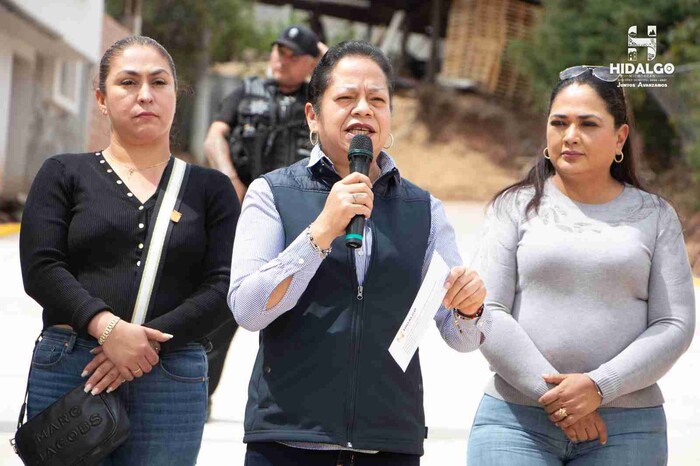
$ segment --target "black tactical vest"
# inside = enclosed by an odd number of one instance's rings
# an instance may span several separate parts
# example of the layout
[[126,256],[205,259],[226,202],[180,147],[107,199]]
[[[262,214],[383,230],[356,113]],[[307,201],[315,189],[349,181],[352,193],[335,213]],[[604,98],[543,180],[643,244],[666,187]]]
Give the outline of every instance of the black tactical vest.
[[309,141],[304,109],[306,101],[307,83],[302,84],[301,90],[291,95],[280,94],[274,81],[252,77],[244,79],[244,92],[237,109],[237,126],[232,130],[230,142],[232,161],[242,181],[247,185],[253,180],[263,174],[282,167],[288,166],[301,159],[309,156],[311,145]]

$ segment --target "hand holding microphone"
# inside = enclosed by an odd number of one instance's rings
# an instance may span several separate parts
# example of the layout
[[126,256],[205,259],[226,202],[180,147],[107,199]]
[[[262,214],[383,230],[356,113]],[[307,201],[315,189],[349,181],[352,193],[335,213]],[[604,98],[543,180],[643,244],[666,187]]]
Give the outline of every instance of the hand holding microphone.
[[[358,134],[352,138],[348,154],[348,158],[350,163],[350,173],[360,173],[367,176],[369,172],[369,167],[373,158],[373,145],[371,139],[365,135]],[[364,236],[364,230],[366,217],[357,214],[350,222],[347,228],[345,238],[346,246],[355,249],[361,247]]]
[[323,249],[328,248],[333,240],[339,236],[346,234],[357,235],[350,238],[356,246],[346,243],[350,247],[361,247],[365,219],[370,217],[373,206],[374,195],[372,191],[372,183],[367,175],[372,158],[372,143],[370,138],[364,135],[357,135],[352,138],[348,155],[350,162],[350,174],[333,185],[327,199],[323,210],[311,226],[311,233],[316,243]]

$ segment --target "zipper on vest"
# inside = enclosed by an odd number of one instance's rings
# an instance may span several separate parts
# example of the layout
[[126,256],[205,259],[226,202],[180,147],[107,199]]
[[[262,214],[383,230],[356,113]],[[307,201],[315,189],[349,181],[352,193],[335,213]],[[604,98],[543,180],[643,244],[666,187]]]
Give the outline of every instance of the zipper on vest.
[[351,368],[349,384],[349,394],[347,402],[347,447],[352,449],[352,429],[354,424],[355,412],[356,390],[359,362],[359,343],[360,315],[361,302],[359,296],[361,287],[357,280],[356,263],[353,249],[348,248],[348,253],[350,257],[350,271],[352,283],[357,291],[357,298],[356,305],[353,306],[353,311],[351,327],[350,345],[350,352]]
[[[362,324],[362,316],[364,309],[363,293],[375,261],[377,248],[377,235],[373,234],[372,247],[369,259],[369,263],[364,278],[363,285],[359,285],[357,279],[355,255],[353,250],[348,251],[351,257],[351,271],[353,283],[357,288],[355,315],[353,317],[353,325],[351,333],[352,337],[352,363],[353,371],[350,385],[349,416],[349,423],[347,429],[347,448],[353,448],[351,440],[355,425],[357,390],[358,392],[357,380],[359,369],[359,356]],[[372,228],[371,220],[367,227]]]

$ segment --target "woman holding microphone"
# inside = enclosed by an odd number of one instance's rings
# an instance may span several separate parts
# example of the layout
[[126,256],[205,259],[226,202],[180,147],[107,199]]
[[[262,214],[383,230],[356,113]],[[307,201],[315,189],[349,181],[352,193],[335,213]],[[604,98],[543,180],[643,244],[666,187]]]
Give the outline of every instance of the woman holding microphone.
[[[329,49],[317,66],[311,79],[306,113],[314,148],[310,158],[268,174],[252,183],[245,199],[234,246],[229,304],[241,327],[260,331],[260,346],[250,384],[245,423],[246,465],[418,465],[425,435],[421,367],[416,353],[405,374],[391,357],[388,348],[412,304],[434,252],[439,252],[452,269],[445,286],[449,290],[434,319],[444,340],[455,350],[466,352],[478,348],[488,327],[488,316],[481,316],[485,290],[478,275],[462,266],[453,231],[438,200],[400,176],[392,158],[382,148],[391,147],[392,72],[385,55],[365,42],[347,41]],[[348,152],[352,138],[361,133],[372,141],[373,155],[368,176],[350,172]],[[367,218],[361,247],[353,250],[345,246],[344,235],[350,220],[358,214]]]

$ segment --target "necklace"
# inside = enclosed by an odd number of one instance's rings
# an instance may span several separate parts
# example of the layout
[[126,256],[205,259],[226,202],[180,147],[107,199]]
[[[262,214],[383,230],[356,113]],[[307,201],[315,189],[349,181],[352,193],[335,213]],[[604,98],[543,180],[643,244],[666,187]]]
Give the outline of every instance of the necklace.
[[[139,172],[143,171],[163,165],[169,162],[172,156],[170,154],[167,159],[158,163],[145,167],[138,168],[124,163],[117,160],[111,154],[109,157],[120,165],[127,169],[128,173],[128,177],[131,177],[135,172]],[[107,155],[104,153],[103,151],[103,155]]]

